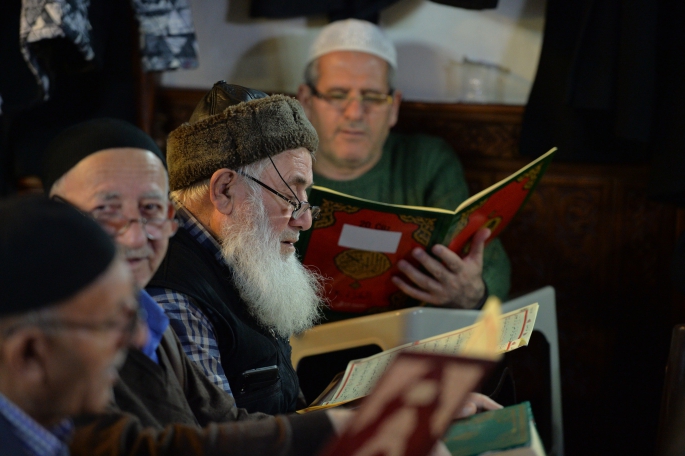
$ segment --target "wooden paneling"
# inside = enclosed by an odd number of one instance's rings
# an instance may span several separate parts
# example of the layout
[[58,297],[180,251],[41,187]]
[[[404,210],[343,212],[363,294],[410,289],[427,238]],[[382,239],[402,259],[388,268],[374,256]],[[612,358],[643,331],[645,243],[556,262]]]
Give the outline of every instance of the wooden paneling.
[[[552,164],[527,205],[501,237],[513,265],[512,295],[518,295],[546,285],[553,285],[557,292],[566,450],[569,455],[607,454],[650,454],[654,446],[660,396],[671,328],[683,314],[683,301],[671,293],[668,267],[677,235],[685,225],[685,217],[671,206],[651,201],[646,196],[648,165],[601,165],[556,162]],[[513,172],[530,160],[517,154],[523,107],[506,106],[413,103],[404,102],[396,130],[427,133],[443,137],[452,145],[462,159],[471,191],[480,190]],[[204,91],[163,89],[159,93],[153,131],[161,143],[169,131],[187,120]]]

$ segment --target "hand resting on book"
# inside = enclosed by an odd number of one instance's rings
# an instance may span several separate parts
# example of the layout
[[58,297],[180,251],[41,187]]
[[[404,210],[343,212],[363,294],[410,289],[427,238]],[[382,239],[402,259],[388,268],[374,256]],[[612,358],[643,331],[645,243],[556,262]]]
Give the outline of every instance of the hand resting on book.
[[462,409],[457,412],[455,419],[465,418],[478,412],[501,409],[503,406],[484,394],[471,392],[469,395]]
[[393,283],[409,296],[427,303],[454,308],[470,309],[476,307],[485,294],[485,286],[482,277],[484,242],[489,238],[491,231],[486,228],[482,228],[474,234],[469,254],[462,258],[445,246],[436,244],[432,247],[432,252],[437,258],[433,257],[425,251],[419,248],[412,250],[413,257],[432,275],[425,274],[405,260],[398,261],[398,268],[415,284],[409,284],[404,280],[396,276],[392,278]]

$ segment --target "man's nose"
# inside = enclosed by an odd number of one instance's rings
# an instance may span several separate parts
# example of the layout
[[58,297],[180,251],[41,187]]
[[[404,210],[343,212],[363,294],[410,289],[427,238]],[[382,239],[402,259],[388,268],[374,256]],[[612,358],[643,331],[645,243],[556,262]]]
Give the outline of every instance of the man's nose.
[[350,99],[344,109],[343,113],[346,118],[352,120],[359,120],[363,117],[364,111],[364,107],[362,103],[361,97],[355,97]]
[[307,209],[299,218],[295,219],[291,217],[289,224],[291,226],[299,229],[303,231],[310,229],[313,223],[312,214],[311,209]]
[[118,235],[116,239],[116,242],[130,248],[139,248],[147,244],[148,237],[143,224],[139,219],[130,223],[126,231]]

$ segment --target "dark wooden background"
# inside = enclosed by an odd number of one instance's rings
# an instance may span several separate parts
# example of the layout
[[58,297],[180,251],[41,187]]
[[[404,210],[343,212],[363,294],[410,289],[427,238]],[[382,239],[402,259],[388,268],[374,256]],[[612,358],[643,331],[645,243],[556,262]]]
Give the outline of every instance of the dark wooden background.
[[[665,364],[672,325],[685,321],[684,298],[674,293],[669,281],[669,263],[677,237],[685,225],[683,214],[673,206],[651,201],[646,196],[648,165],[605,165],[556,162],[552,164],[527,205],[501,237],[512,263],[512,297],[548,285],[556,288],[561,365],[566,455],[638,455],[653,454]],[[397,131],[428,133],[443,137],[453,146],[464,164],[468,181],[473,192],[482,190],[531,161],[518,155],[518,141],[524,107],[517,106],[443,104],[402,102]],[[163,147],[167,133],[186,120],[205,91],[158,88],[145,92],[141,122]]]

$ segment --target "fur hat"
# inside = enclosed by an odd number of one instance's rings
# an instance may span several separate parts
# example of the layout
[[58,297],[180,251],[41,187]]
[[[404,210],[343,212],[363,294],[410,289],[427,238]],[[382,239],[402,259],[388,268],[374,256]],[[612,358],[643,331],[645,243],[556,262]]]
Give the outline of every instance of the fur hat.
[[189,122],[182,125],[170,133],[167,145],[167,159],[171,191],[178,190],[210,177],[217,170],[223,168],[236,169],[287,150],[304,147],[314,154],[318,146],[318,136],[298,101],[283,95],[269,96],[262,92],[218,81],[198,104]]

